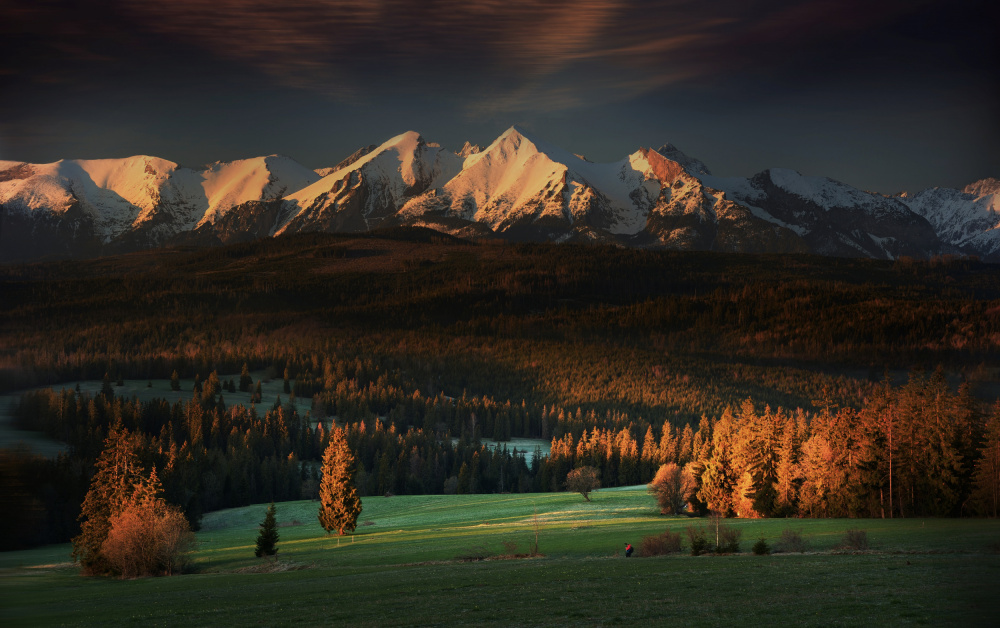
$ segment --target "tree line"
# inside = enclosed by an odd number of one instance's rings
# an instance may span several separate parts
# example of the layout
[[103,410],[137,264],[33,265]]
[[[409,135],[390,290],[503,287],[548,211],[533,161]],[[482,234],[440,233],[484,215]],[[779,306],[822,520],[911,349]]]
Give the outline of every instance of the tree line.
[[[858,407],[837,407],[827,399],[818,413],[757,407],[750,399],[714,418],[702,417],[698,424],[653,426],[619,415],[547,410],[537,420],[553,432],[549,456],[535,452],[529,465],[524,451],[483,446],[472,424],[456,438],[446,424],[430,424],[402,403],[382,418],[375,414],[344,421],[343,431],[354,460],[355,483],[360,495],[562,491],[574,469],[595,468],[603,487],[648,483],[664,464],[676,465],[684,504],[693,513],[716,512],[726,516],[885,517],[997,515],[1000,487],[1000,405],[984,414],[966,386],[953,393],[940,368],[928,376],[916,371],[901,389],[884,382]],[[70,444],[70,453],[53,460],[7,452],[3,456],[5,475],[14,478],[17,528],[34,536],[17,540],[17,544],[62,540],[75,533],[74,523],[96,459],[111,427],[119,424],[133,435],[136,454],[145,466],[158,468],[165,500],[180,507],[196,529],[202,512],[254,503],[319,497],[319,462],[329,443],[333,423],[300,416],[293,406],[276,403],[261,414],[256,407],[226,406],[209,378],[204,390],[188,402],[140,401],[48,389],[25,394],[16,414],[21,424],[39,426]]]

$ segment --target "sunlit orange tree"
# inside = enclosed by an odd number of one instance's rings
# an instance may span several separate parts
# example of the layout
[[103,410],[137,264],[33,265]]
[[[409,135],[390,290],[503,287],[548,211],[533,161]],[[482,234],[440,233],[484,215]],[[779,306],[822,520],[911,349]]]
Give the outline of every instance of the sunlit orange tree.
[[355,459],[348,445],[344,428],[335,427],[331,434],[329,443],[323,457],[320,491],[321,504],[318,517],[321,524],[328,534],[333,530],[337,530],[340,535],[355,530],[357,519],[362,510],[362,504],[354,483]]

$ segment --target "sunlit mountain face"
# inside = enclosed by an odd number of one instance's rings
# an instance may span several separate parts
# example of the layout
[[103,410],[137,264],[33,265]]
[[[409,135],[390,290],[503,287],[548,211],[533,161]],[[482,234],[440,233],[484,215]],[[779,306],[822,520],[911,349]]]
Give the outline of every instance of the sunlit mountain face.
[[961,254],[993,259],[1000,251],[997,180],[988,178],[959,189],[932,188],[918,193],[888,196],[860,190],[829,178],[805,176],[791,169],[770,168],[748,178],[715,176],[706,164],[668,143],[656,150],[642,147],[616,161],[596,164],[515,125],[483,148],[467,142],[454,152],[411,131],[359,149],[333,166],[311,170],[287,157],[274,155],[191,168],[151,156],[96,160],[63,160],[48,164],[0,162],[0,205],[2,257],[5,261],[59,257],[81,257],[175,244],[211,245],[306,232],[351,233],[396,226],[422,226],[465,238],[499,238],[514,241],[596,242],[644,248],[762,253],[800,253],[884,259]]

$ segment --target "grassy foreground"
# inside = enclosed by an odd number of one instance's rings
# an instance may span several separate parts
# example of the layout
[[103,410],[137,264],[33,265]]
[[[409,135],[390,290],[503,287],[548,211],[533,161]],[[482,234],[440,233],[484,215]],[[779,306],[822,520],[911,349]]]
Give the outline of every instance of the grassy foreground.
[[[657,516],[652,500],[641,488],[598,491],[589,504],[576,494],[366,497],[357,532],[351,537],[326,536],[316,521],[317,502],[279,503],[279,561],[254,559],[253,546],[266,504],[206,514],[191,575],[128,581],[82,578],[68,561],[68,545],[0,554],[0,622],[4,625],[353,625],[687,625],[780,624],[819,625],[995,625],[1000,619],[1000,554],[1000,522],[979,520],[736,520],[728,523],[743,530],[742,555],[692,557],[687,555],[625,560],[621,553],[626,540],[638,546],[642,536],[670,528],[681,532],[692,520]],[[799,531],[810,547],[808,553],[753,556],[748,549],[762,535],[772,545],[786,528]],[[871,551],[841,554],[833,550],[848,528],[867,530]],[[470,560],[491,554],[528,553],[535,536],[536,512],[540,558]]]

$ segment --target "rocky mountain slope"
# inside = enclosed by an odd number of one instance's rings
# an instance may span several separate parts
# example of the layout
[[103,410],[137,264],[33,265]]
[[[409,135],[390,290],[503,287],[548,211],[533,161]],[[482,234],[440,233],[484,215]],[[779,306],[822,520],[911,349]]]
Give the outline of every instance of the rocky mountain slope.
[[305,231],[354,232],[395,225],[424,226],[465,237],[614,243],[627,246],[742,252],[809,252],[824,255],[892,259],[901,256],[926,257],[941,254],[970,254],[1000,262],[1000,182],[989,178],[959,190],[938,188],[892,197],[861,191],[834,180],[773,168],[747,178],[713,176],[705,164],[667,143],[657,150],[642,148],[615,163],[593,163],[512,126],[485,149],[468,143],[455,154],[410,131],[378,145],[365,146],[333,167],[313,171],[283,156],[269,156],[190,169],[155,157],[139,156],[122,159],[60,161],[49,165],[0,161],[0,261],[82,256],[146,248],[171,243],[224,243]]

